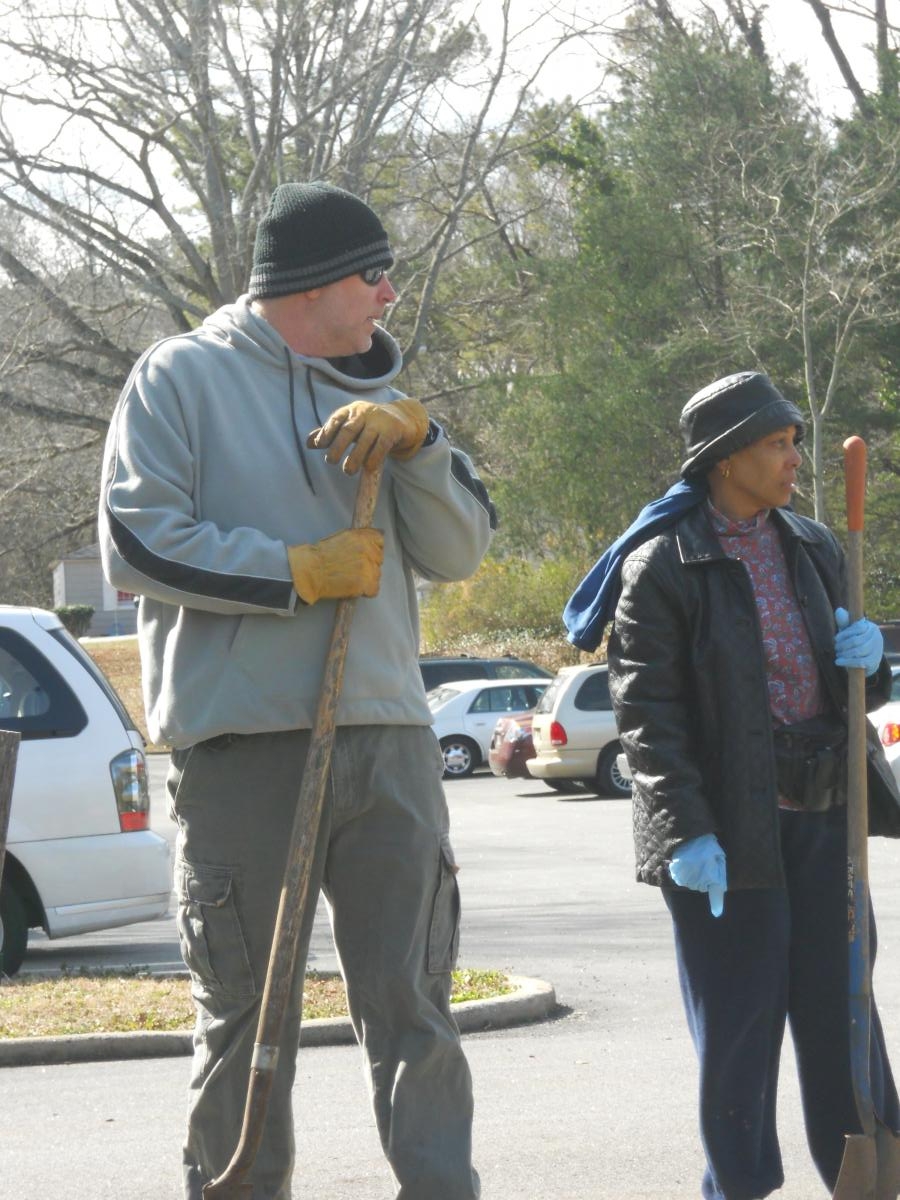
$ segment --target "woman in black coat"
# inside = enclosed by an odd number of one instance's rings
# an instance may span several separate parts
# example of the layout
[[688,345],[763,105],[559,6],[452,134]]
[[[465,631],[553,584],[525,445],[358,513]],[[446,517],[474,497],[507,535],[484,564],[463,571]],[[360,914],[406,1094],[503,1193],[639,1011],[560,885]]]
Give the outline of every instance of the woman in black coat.
[[[804,419],[763,374],[746,372],[716,382],[690,399],[680,418],[689,456],[681,470],[688,498],[625,557],[608,653],[611,689],[621,738],[633,775],[634,821],[638,879],[661,887],[673,922],[678,969],[688,1020],[699,1058],[701,1133],[707,1163],[700,1190],[707,1200],[754,1200],[778,1189],[784,1181],[775,1121],[778,1070],[785,1025],[789,1020],[796,1050],[808,1139],[815,1164],[830,1190],[838,1178],[845,1134],[858,1129],[850,1074],[846,878],[846,667],[865,667],[870,708],[884,702],[891,690],[878,627],[865,620],[848,623],[842,550],[828,529],[791,511]],[[869,762],[872,832],[900,834],[900,795],[875,739]],[[876,1111],[889,1128],[898,1129],[900,1110],[878,1018],[873,1005],[872,1080]]]

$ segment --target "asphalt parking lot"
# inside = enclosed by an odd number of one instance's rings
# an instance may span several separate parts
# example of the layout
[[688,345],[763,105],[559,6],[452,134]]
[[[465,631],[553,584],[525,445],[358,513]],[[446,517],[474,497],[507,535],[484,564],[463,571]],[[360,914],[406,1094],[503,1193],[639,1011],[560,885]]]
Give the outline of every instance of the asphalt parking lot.
[[[463,898],[462,965],[496,966],[553,982],[560,1007],[551,1019],[533,1025],[468,1034],[464,1038],[476,1089],[475,1148],[487,1200],[696,1200],[702,1163],[695,1128],[696,1069],[680,1006],[667,917],[657,894],[633,882],[628,801],[558,797],[539,785],[477,776],[447,784]],[[187,1078],[187,1058],[0,1070],[0,1105],[8,1117],[0,1154],[4,1185],[16,1200],[52,1196],[56,1200],[179,1200],[179,1152]],[[328,1046],[301,1050],[295,1101],[299,1156],[295,1195],[327,1196],[332,1200],[389,1200],[394,1191],[374,1131],[355,1046]],[[900,1061],[900,844],[875,841],[872,845],[872,884],[881,941],[875,991],[896,1061]],[[172,918],[92,938],[37,945],[29,965],[121,956],[139,962],[176,956]],[[780,1120],[786,1175],[785,1200],[823,1200],[828,1195],[807,1159],[789,1042],[783,1060]],[[334,963],[324,913],[313,944],[317,967]]]

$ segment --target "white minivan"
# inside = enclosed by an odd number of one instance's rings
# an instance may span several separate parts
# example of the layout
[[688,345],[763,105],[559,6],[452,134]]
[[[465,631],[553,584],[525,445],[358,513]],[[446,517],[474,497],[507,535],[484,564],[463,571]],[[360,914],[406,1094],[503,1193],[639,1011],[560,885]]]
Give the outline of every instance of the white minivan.
[[526,768],[531,776],[558,790],[566,790],[574,783],[602,796],[627,797],[631,795],[631,780],[622,775],[616,760],[622,748],[619,743],[608,683],[608,669],[605,663],[562,667],[538,702],[532,718],[532,734],[535,756],[526,761]]
[[173,879],[167,841],[149,829],[149,792],[142,736],[98,667],[52,612],[0,605],[0,728],[20,733],[0,900],[2,971],[14,975],[25,957],[29,928],[42,927],[51,939],[150,919],[167,913]]

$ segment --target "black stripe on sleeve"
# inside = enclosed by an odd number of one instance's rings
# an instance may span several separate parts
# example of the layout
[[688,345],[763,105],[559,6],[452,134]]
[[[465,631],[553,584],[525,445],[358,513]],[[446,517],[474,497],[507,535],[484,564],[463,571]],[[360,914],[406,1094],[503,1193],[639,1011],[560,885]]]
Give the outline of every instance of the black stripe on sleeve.
[[498,522],[496,510],[482,481],[471,471],[457,450],[451,447],[451,473],[458,483],[471,493],[488,514],[491,529],[496,531]]
[[163,585],[180,591],[241,604],[283,610],[289,610],[293,588],[292,582],[244,575],[231,575],[202,569],[158,556],[148,549],[107,506],[111,536],[121,558],[137,571]]

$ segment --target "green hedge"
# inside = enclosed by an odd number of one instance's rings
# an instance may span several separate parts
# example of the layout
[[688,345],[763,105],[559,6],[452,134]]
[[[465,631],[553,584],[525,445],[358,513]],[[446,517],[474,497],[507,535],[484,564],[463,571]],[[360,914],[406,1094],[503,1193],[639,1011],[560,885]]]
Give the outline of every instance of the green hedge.
[[61,606],[55,609],[55,613],[73,636],[80,637],[87,634],[95,610],[92,606],[79,604]]
[[458,583],[438,584],[430,589],[421,609],[422,653],[496,657],[509,654],[523,657],[554,671],[562,666],[605,657],[604,646],[594,655],[583,654],[567,643],[561,614],[566,601],[584,573],[584,565],[561,558],[532,561],[512,557],[499,560],[487,559],[472,578]]

